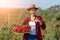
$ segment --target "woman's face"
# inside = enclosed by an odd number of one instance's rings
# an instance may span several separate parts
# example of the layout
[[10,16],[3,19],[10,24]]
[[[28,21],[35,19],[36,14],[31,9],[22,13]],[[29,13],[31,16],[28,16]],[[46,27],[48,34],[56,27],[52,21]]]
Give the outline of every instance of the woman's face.
[[29,13],[30,11],[30,15],[31,14],[35,15],[36,11],[35,9],[30,9]]

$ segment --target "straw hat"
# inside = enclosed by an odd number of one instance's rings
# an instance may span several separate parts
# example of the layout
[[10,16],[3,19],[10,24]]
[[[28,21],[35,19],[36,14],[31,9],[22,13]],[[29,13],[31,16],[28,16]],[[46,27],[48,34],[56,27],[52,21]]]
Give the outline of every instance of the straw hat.
[[27,9],[27,10],[34,9],[36,10],[40,8],[38,8],[34,5],[36,4],[31,4]]

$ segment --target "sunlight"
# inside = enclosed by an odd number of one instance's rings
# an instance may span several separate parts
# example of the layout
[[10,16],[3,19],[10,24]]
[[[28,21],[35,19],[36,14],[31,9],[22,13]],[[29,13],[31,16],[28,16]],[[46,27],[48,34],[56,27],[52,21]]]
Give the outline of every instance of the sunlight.
[[24,2],[27,0],[0,0],[0,8],[17,8],[24,5]]
[[6,15],[12,11],[10,10],[14,10],[10,8],[18,8],[23,6],[25,1],[27,0],[0,0],[0,17],[4,17],[9,15]]

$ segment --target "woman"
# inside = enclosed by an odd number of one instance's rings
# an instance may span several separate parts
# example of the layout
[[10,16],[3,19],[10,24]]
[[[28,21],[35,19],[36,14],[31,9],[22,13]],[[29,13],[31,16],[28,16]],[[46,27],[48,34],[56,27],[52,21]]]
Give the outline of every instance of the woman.
[[[31,29],[29,33],[25,33],[23,37],[23,40],[42,40],[41,27],[44,31],[46,27],[45,28],[45,24],[44,21],[43,21],[41,16],[37,16],[36,13],[36,12],[38,8],[37,9],[33,3],[31,6],[30,4],[30,7],[26,10],[28,10],[30,14],[31,15],[26,18],[25,19],[22,24],[24,25],[28,25],[27,24],[31,27]],[[44,33],[43,32],[43,34],[44,34]]]

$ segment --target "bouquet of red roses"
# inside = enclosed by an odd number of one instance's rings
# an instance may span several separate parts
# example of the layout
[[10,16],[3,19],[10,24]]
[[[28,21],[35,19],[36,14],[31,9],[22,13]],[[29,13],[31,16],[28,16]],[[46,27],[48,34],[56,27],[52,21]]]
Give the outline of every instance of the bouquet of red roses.
[[25,33],[30,31],[31,30],[30,26],[20,26],[16,27],[12,27],[14,28],[12,29],[14,32],[21,33]]

